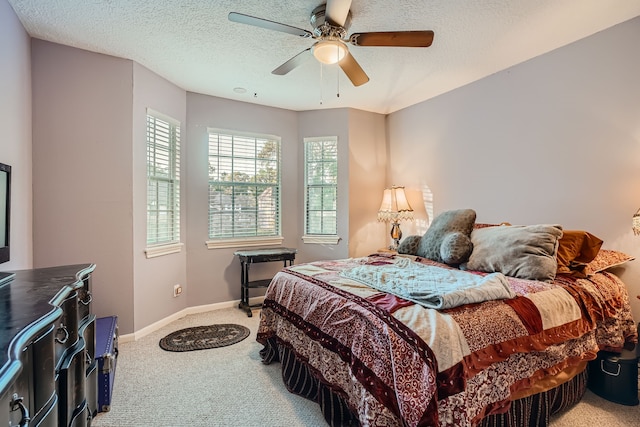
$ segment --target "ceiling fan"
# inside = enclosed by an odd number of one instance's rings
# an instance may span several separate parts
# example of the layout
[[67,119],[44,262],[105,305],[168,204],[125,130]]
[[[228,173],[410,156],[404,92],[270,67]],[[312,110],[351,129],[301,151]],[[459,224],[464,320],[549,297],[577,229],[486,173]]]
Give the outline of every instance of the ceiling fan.
[[351,24],[351,15],[350,10],[351,0],[327,0],[327,3],[317,7],[311,12],[310,21],[314,31],[306,30],[281,23],[234,12],[229,13],[228,18],[231,21],[295,35],[301,37],[317,40],[313,45],[293,57],[272,71],[272,74],[284,75],[308,60],[313,56],[319,61],[325,64],[333,64],[337,63],[355,86],[359,86],[368,82],[370,79],[349,51],[348,43],[354,46],[377,47],[428,47],[432,44],[434,35],[433,31],[397,31],[354,33],[347,37],[347,31]]

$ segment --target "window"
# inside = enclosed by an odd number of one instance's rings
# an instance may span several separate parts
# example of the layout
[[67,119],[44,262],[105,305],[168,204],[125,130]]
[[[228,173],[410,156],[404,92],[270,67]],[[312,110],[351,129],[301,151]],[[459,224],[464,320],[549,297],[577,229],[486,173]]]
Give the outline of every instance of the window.
[[147,257],[151,257],[180,251],[180,175],[180,123],[170,118],[151,110],[147,110],[147,247],[146,251]]
[[206,244],[209,248],[274,244],[280,244],[284,240],[281,236],[280,186],[280,137],[264,135],[252,135],[209,128],[209,152],[208,156],[209,176],[209,240]]
[[303,239],[305,243],[331,243],[336,244],[339,240],[337,236],[337,180],[338,166],[337,137],[324,137],[320,138],[304,138],[305,164],[305,235]]

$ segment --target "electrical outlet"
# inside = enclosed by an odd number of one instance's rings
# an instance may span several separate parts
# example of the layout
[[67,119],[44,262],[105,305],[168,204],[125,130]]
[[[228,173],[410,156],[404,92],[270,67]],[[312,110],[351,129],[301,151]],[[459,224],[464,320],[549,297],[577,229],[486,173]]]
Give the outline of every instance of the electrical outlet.
[[182,288],[180,284],[175,284],[173,290],[173,295],[174,297],[178,297],[182,292]]

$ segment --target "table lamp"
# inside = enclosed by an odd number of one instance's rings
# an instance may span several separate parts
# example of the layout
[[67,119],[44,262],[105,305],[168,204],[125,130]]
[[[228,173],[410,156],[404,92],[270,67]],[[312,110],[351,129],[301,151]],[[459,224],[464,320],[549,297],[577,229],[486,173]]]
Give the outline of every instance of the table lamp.
[[398,186],[393,186],[384,190],[382,202],[377,215],[378,221],[389,222],[392,224],[390,234],[394,244],[388,248],[395,250],[398,248],[400,240],[402,236],[402,232],[400,228],[399,221],[404,220],[413,220],[413,210],[407,200],[404,187]]

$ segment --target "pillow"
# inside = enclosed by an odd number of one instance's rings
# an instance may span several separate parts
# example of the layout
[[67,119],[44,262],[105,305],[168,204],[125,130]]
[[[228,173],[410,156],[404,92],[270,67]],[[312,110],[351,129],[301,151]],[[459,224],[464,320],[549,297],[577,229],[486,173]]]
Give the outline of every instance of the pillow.
[[[444,250],[449,264],[458,264],[465,261],[471,252],[459,251],[464,246],[460,245],[456,248],[450,247],[441,248],[444,240],[446,245],[458,244],[462,241],[460,237],[450,238],[445,241],[448,234],[453,233],[459,233],[468,238],[474,226],[476,217],[476,212],[471,209],[462,209],[443,212],[434,218],[433,222],[422,237],[419,244],[417,255],[421,257],[430,259],[442,263],[446,263],[441,254]],[[471,246],[466,245],[468,250]]]
[[453,232],[445,235],[440,248],[440,256],[444,263],[451,265],[459,264],[467,260],[472,251],[473,247],[471,240],[468,236],[459,232]]
[[398,254],[402,254],[417,255],[418,249],[422,236],[418,235],[412,235],[405,238],[399,245],[397,249]]
[[617,266],[619,266],[636,258],[634,257],[618,251],[612,250],[601,249],[593,260],[586,265],[584,273],[589,276]]
[[461,266],[462,269],[489,272],[500,272],[508,276],[532,280],[551,281],[555,278],[557,267],[556,255],[558,246],[558,241],[562,235],[562,227],[558,225],[543,225],[487,227],[474,230],[471,235],[473,250],[467,262]]
[[570,273],[574,270],[582,271],[585,265],[593,260],[598,253],[603,243],[601,239],[585,231],[579,230],[564,230],[562,238],[560,239],[557,254],[557,260],[558,266],[557,273]]

